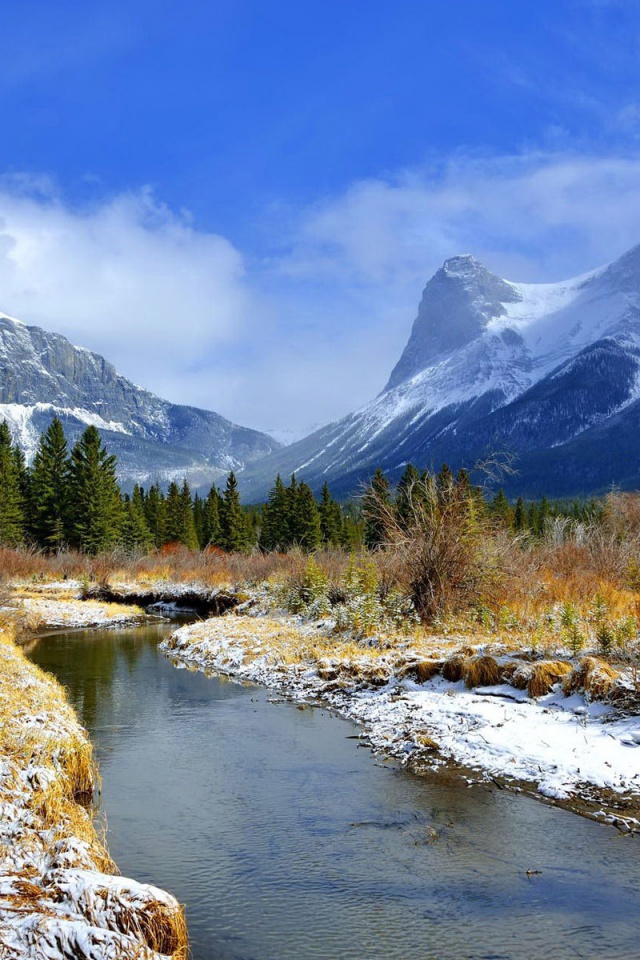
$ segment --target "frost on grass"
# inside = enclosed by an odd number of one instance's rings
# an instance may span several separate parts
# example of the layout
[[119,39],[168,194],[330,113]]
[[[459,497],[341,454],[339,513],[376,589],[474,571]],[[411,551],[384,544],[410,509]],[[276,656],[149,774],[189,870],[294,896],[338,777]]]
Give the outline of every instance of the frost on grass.
[[186,956],[186,933],[182,911],[173,897],[157,888],[117,876],[116,869],[95,832],[86,804],[93,793],[95,777],[90,744],[57,682],[30,664],[6,634],[0,635],[0,956],[20,960],[110,960],[121,958],[145,960]]
[[614,702],[595,699],[598,690],[612,691],[607,685],[589,686],[589,677],[611,676],[590,657],[578,662],[548,661],[531,664],[514,658],[513,654],[490,656],[482,649],[453,644],[450,638],[430,638],[428,649],[405,642],[381,649],[338,640],[312,625],[295,623],[292,618],[236,617],[215,619],[181,628],[161,645],[176,662],[278,687],[295,698],[324,699],[346,715],[366,725],[373,745],[417,767],[424,763],[436,768],[448,759],[487,774],[535,784],[542,795],[556,799],[591,799],[616,793],[632,799],[634,807],[640,806],[640,715],[618,712]]
[[10,610],[20,622],[23,630],[31,632],[48,628],[84,628],[135,623],[145,616],[139,607],[89,600],[85,601],[73,598],[64,599],[44,597],[17,596],[12,599]]

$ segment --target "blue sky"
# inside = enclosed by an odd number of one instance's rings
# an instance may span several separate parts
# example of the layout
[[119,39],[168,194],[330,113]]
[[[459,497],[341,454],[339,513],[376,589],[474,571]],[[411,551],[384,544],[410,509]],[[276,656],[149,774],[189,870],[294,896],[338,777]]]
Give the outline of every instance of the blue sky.
[[4,54],[0,82],[3,146],[0,177],[0,308],[105,353],[126,375],[176,401],[197,403],[259,428],[302,431],[361,405],[381,388],[408,334],[422,286],[446,255],[472,251],[499,273],[519,280],[550,280],[588,270],[640,240],[640,7],[622,0],[579,0],[525,4],[496,0],[397,0],[173,2],[28,2],[0,10]]

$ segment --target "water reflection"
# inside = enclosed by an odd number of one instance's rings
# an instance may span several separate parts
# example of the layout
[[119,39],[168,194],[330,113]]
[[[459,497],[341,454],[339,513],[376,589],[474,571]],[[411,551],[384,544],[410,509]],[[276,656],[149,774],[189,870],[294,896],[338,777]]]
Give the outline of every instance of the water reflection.
[[421,778],[376,761],[351,738],[355,727],[318,709],[301,711],[289,704],[270,704],[264,690],[173,668],[155,648],[166,627],[79,633],[47,639],[31,650],[31,657],[64,681],[94,738],[103,776],[102,808],[108,820],[110,849],[124,873],[167,887],[186,903],[195,960],[390,960],[555,957],[634,957],[639,929],[636,842],[574,815],[508,793],[482,787],[468,788],[444,773]]

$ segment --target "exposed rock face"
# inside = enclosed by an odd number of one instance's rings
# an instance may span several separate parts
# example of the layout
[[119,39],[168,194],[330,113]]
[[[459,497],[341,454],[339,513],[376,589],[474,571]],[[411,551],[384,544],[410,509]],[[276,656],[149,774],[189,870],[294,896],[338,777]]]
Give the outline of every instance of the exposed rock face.
[[595,492],[616,484],[628,488],[640,484],[640,246],[608,266],[569,281],[550,284],[519,284],[500,279],[468,255],[449,259],[426,285],[411,336],[382,393],[364,408],[246,469],[242,480],[249,496],[260,498],[275,474],[297,471],[317,490],[326,479],[337,493],[354,492],[379,465],[396,480],[408,462],[437,467],[445,461],[455,468],[499,452],[515,453],[518,474],[506,483],[512,493],[566,495]]
[[513,286],[493,275],[470,255],[448,258],[425,287],[409,340],[384,389],[389,390],[418,373],[443,355],[466,346],[482,334],[491,318],[505,315],[505,303],[518,302],[520,295]]
[[28,456],[32,453],[40,433],[57,413],[71,441],[90,423],[99,428],[112,452],[118,456],[120,477],[124,482],[181,479],[186,475],[194,484],[203,484],[231,469],[238,469],[250,461],[274,452],[281,445],[266,435],[234,424],[214,412],[172,404],[137,386],[118,374],[113,366],[101,356],[72,344],[64,337],[0,315],[0,419],[6,418]]

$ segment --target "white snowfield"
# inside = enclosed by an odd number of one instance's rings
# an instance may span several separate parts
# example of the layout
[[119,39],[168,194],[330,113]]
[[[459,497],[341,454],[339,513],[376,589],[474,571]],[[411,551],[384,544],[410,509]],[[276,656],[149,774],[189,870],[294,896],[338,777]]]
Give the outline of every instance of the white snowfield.
[[[640,246],[614,262],[569,280],[543,284],[517,283],[492,276],[483,265],[467,254],[449,259],[427,286],[427,290],[441,276],[454,284],[461,304],[466,295],[483,320],[473,339],[431,356],[419,370],[386,390],[362,408],[326,428],[321,449],[294,466],[299,473],[319,460],[326,461],[326,471],[339,466],[347,456],[362,454],[374,440],[400,418],[408,418],[410,427],[417,427],[439,411],[450,410],[453,419],[446,429],[455,431],[457,409],[483,396],[492,410],[505,406],[592,344],[610,336],[634,349],[640,346],[638,277],[640,273]],[[505,299],[484,305],[474,292],[478,276],[496,280],[504,286]],[[640,385],[636,384],[622,405],[627,405],[640,397]],[[430,320],[435,329],[446,322],[446,315],[437,315]],[[397,445],[400,455],[404,440]]]
[[[529,699],[527,693],[506,685],[468,690],[463,682],[451,683],[438,676],[422,684],[392,676],[384,686],[374,688],[358,683],[337,686],[320,678],[316,664],[287,664],[270,655],[263,636],[252,636],[249,624],[242,638],[230,617],[182,627],[160,646],[175,661],[276,687],[295,699],[323,699],[344,715],[366,725],[371,745],[413,764],[437,767],[449,759],[487,775],[535,784],[541,795],[559,800],[599,798],[603,791],[640,796],[640,716],[620,717],[608,705],[586,702],[583,696],[564,697],[559,690],[536,700]],[[436,742],[438,752],[425,751],[425,736]],[[384,656],[370,660],[375,670],[384,665]]]
[[40,430],[34,425],[33,418],[35,414],[45,413],[62,417],[70,417],[87,426],[94,426],[101,430],[130,435],[131,431],[121,422],[104,420],[98,413],[85,408],[57,406],[51,403],[38,402],[30,405],[14,403],[0,404],[0,421],[6,420],[10,428],[14,441],[18,443],[23,450],[28,461],[32,460],[36,450],[40,435]]

